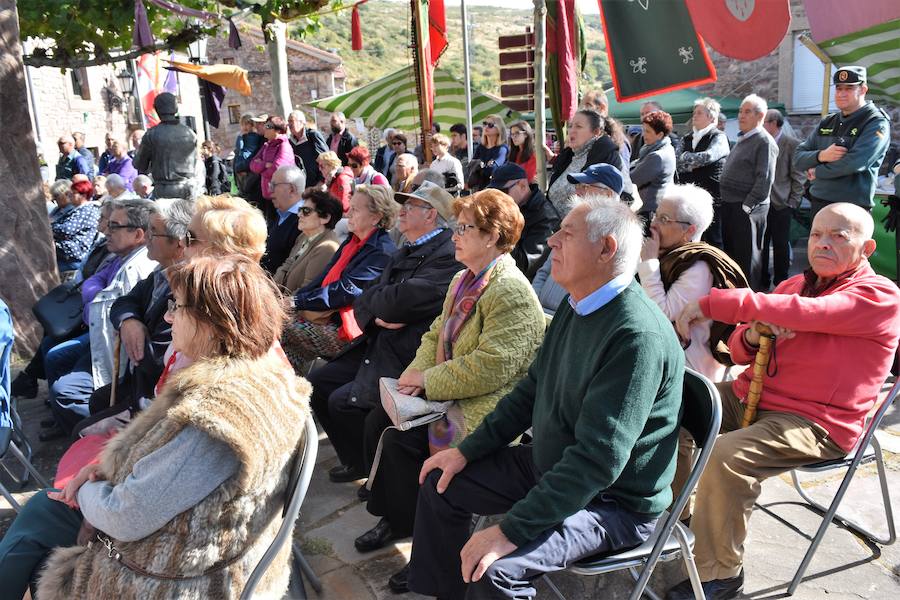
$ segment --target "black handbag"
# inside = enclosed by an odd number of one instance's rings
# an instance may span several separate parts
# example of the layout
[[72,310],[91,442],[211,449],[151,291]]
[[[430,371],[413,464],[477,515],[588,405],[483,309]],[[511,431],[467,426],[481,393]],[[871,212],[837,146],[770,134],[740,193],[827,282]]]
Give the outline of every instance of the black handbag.
[[83,307],[81,293],[82,280],[78,282],[66,282],[56,287],[39,299],[32,309],[34,314],[44,328],[45,335],[58,340],[67,339],[71,337],[83,327]]

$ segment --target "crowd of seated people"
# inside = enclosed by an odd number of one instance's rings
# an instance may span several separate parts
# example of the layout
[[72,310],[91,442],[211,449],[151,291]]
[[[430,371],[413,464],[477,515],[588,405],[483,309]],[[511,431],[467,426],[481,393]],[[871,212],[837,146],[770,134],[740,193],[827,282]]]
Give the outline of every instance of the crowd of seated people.
[[[71,178],[50,185],[58,266],[81,283],[84,328],[65,341],[48,338],[18,380],[20,391],[43,374],[48,380],[52,415],[43,439],[77,433],[57,468],[54,491],[36,493],[0,542],[0,577],[16,597],[35,584],[39,597],[159,595],[238,593],[275,532],[288,469],[311,411],[338,454],[326,475],[334,483],[357,482],[356,494],[376,520],[354,540],[361,554],[412,536],[411,561],[387,580],[390,589],[446,598],[531,597],[535,578],[595,553],[633,547],[647,540],[687,477],[694,442],[679,426],[683,368],[695,369],[718,384],[725,412],[718,445],[685,514],[696,537],[697,565],[709,598],[736,598],[743,586],[743,549],[752,505],[764,479],[805,463],[842,456],[853,446],[890,366],[900,335],[900,291],[871,269],[873,221],[859,201],[826,203],[814,217],[808,245],[809,271],[780,282],[771,294],[749,288],[745,262],[702,240],[717,213],[716,198],[700,176],[696,185],[673,184],[674,174],[701,170],[712,121],[698,117],[690,149],[672,147],[671,118],[657,104],[643,114],[643,146],[634,156],[616,121],[586,105],[572,118],[565,146],[553,160],[545,191],[531,161],[510,155],[505,122],[498,114],[485,118],[475,155],[484,185],[459,182],[465,127],[426,137],[435,160],[426,164],[395,129],[375,153],[348,132],[343,115],[334,114],[327,142],[296,110],[287,121],[268,115],[243,119],[235,159],[236,195],[147,200],[138,176],[130,193],[120,174],[109,172],[102,199],[66,143]],[[775,366],[764,380],[757,422],[741,430],[742,405],[759,339],[756,322],[775,331]],[[386,391],[442,404],[429,423],[406,429],[384,405]],[[747,97],[737,158],[748,162],[751,143],[769,153],[769,136],[758,124],[759,102]],[[262,587],[276,597],[287,587],[287,553],[282,553]],[[768,191],[754,185],[745,216],[760,225]],[[500,523],[471,535],[472,514],[500,514]],[[669,590],[668,599],[693,597],[687,581]],[[741,226],[726,206],[725,236]],[[695,112],[709,118],[718,107],[704,100]],[[129,562],[108,559],[108,543]],[[727,200],[744,183],[732,181]]]

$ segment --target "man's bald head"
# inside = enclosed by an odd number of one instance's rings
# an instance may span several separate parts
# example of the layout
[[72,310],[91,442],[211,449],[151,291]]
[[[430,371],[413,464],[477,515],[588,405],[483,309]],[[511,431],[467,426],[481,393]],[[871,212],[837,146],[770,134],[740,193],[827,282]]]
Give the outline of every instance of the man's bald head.
[[833,203],[820,210],[813,219],[808,244],[808,258],[813,270],[820,279],[831,279],[855,268],[875,252],[876,242],[873,238],[874,230],[874,222],[869,212],[857,205],[849,203]]

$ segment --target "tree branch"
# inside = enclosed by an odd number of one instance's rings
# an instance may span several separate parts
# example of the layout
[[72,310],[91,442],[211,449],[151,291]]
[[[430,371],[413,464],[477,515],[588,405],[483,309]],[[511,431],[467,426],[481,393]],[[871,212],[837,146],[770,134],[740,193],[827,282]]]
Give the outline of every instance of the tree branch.
[[51,66],[63,69],[73,69],[120,62],[136,58],[144,54],[186,47],[189,44],[206,35],[202,29],[188,28],[164,41],[158,42],[152,46],[134,49],[120,54],[112,55],[106,53],[96,56],[84,58],[69,56],[44,56],[32,54],[22,58],[25,65],[35,67]]

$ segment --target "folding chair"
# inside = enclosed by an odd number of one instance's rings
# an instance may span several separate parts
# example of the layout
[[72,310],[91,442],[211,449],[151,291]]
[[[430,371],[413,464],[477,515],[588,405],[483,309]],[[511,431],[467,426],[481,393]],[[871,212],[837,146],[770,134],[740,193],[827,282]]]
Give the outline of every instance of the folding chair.
[[[882,452],[879,442],[874,435],[887,411],[893,403],[900,389],[900,378],[898,378],[870,422],[854,448],[846,457],[812,464],[792,470],[791,475],[795,489],[805,502],[824,514],[823,519],[803,559],[790,584],[787,592],[790,596],[796,591],[808,566],[832,521],[837,520],[846,527],[874,543],[891,546],[896,540],[896,533]],[[880,536],[868,530],[858,522],[836,513],[859,465],[876,462],[888,532],[887,538]],[[821,473],[839,469],[848,469],[830,504],[826,506],[812,499],[802,488],[797,472]]]
[[[574,563],[567,570],[579,575],[594,576],[627,569],[636,581],[629,600],[637,600],[646,594],[652,598],[658,598],[653,592],[646,589],[650,577],[658,561],[670,561],[681,557],[688,572],[696,600],[706,600],[693,556],[694,537],[691,531],[678,520],[692,493],[709,459],[721,425],[721,401],[717,389],[705,376],[686,368],[684,379],[682,426],[692,435],[699,450],[689,476],[670,511],[663,513],[652,536],[638,547],[613,553],[593,556]],[[557,597],[564,600],[564,596],[548,577],[544,575],[544,580]],[[636,571],[639,567],[643,567],[641,572]]]
[[[285,497],[285,503],[282,515],[283,520],[276,536],[249,577],[240,598],[244,600],[250,600],[253,596],[256,587],[274,559],[288,540],[292,538],[295,523],[309,486],[316,460],[318,447],[318,432],[311,413],[305,424],[305,436],[303,452],[299,451],[293,461]],[[301,572],[307,576],[316,591],[321,591],[321,585],[302,555],[297,545],[292,542],[293,562],[301,571],[294,573],[299,579]],[[301,591],[301,597],[305,597],[305,592]],[[298,584],[302,589],[302,579]]]
[[[30,462],[32,454],[31,447],[21,428],[21,422],[15,409],[15,401],[11,402],[12,425],[8,427],[0,427],[0,464],[15,484],[20,487],[24,486],[28,481],[29,475],[34,478],[38,485],[42,488],[51,487]],[[0,481],[0,494],[7,500],[14,510],[18,513],[22,507],[15,500],[7,488]],[[15,474],[3,460],[10,457],[14,458],[25,468],[21,475]],[[19,447],[20,444],[24,450]]]

